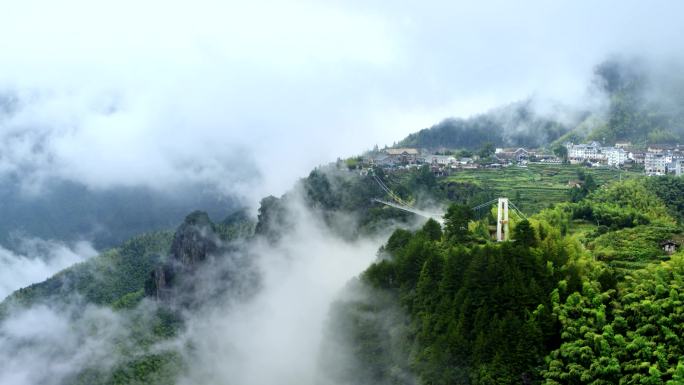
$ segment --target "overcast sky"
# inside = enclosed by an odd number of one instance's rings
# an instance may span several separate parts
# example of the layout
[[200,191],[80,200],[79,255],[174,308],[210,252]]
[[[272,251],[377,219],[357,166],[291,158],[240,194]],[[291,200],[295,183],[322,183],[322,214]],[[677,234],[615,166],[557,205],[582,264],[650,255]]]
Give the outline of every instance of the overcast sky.
[[476,2],[430,1],[257,1],[241,2],[201,0],[185,1],[0,0],[0,92],[17,97],[12,113],[0,119],[0,174],[20,170],[29,185],[39,185],[43,177],[54,176],[79,181],[97,189],[129,184],[168,188],[178,183],[207,182],[219,184],[228,194],[252,192],[253,200],[267,193],[280,194],[313,166],[394,141],[449,116],[468,116],[505,103],[532,96],[582,104],[593,66],[611,54],[640,54],[664,58],[682,51],[684,3],[673,1],[480,1]]

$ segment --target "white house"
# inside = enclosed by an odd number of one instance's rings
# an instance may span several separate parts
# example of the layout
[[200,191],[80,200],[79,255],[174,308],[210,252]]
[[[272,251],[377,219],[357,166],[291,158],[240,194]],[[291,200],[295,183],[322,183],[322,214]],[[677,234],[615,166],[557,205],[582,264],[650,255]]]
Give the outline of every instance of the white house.
[[644,167],[646,174],[651,175],[663,175],[667,173],[669,161],[667,161],[667,157],[664,153],[660,153],[649,152],[645,154]]
[[645,160],[645,153],[643,152],[631,151],[633,152],[629,152],[629,159],[633,160],[635,164],[644,164]]
[[604,161],[606,158],[605,154],[603,154],[601,144],[595,141],[588,144],[577,144],[567,143],[566,147],[568,150],[568,157],[571,163],[581,163],[588,160],[591,161]]
[[601,150],[605,155],[608,165],[613,166],[619,166],[625,163],[628,159],[628,153],[622,148],[606,147]]
[[673,163],[674,163],[674,168],[676,177],[677,176],[683,176],[684,174],[684,159],[675,159]]

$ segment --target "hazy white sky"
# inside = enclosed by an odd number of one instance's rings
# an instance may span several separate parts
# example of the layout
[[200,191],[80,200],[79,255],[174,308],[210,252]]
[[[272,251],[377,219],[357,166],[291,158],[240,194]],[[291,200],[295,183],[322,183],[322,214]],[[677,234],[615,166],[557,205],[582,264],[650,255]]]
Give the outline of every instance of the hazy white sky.
[[115,185],[145,185],[162,188],[195,181],[217,183],[227,192],[243,193],[255,187],[254,200],[266,193],[281,193],[317,164],[401,139],[407,134],[451,116],[467,116],[498,105],[530,96],[582,103],[593,66],[611,54],[645,54],[664,57],[681,51],[683,3],[672,1],[482,1],[474,2],[426,1],[256,1],[244,2],[203,0],[183,1],[0,0],[0,92],[18,97],[13,113],[0,120],[0,173],[20,170],[31,184],[46,176],[59,176],[103,189]]

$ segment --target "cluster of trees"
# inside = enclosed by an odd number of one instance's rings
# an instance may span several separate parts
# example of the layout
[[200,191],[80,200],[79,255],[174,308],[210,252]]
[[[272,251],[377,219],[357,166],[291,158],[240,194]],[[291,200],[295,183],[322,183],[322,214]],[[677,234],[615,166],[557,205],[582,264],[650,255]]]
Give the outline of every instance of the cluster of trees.
[[680,254],[667,262],[636,271],[627,279],[619,283],[616,289],[607,290],[594,282],[585,282],[582,290],[571,294],[565,301],[560,300],[558,290],[553,293],[554,311],[561,325],[562,344],[548,356],[543,375],[546,384],[684,384],[684,304],[682,296],[684,289],[684,259]]
[[[572,202],[577,202],[581,200],[586,197],[589,193],[593,191],[598,187],[591,174],[587,175],[584,171],[580,169],[577,173],[579,183],[580,181],[580,186],[573,186],[570,193]],[[567,156],[567,148],[566,150],[566,158]]]
[[124,296],[141,291],[149,274],[168,252],[173,235],[172,231],[164,231],[143,234],[128,241],[118,248],[111,249],[98,256],[64,270],[42,282],[33,284],[15,292],[0,305],[0,313],[5,306],[14,305],[28,306],[45,301],[58,303],[66,301],[75,293],[80,294],[87,302],[102,305],[112,305]]
[[[534,225],[527,221],[520,221],[514,228],[514,242],[478,244],[468,229],[468,224],[473,214],[466,206],[452,205],[445,216],[446,222],[443,230],[437,222],[429,220],[420,231],[395,230],[382,251],[383,259],[369,267],[362,276],[362,281],[374,291],[381,290],[395,297],[410,317],[404,341],[399,346],[408,362],[396,364],[412,368],[422,383],[437,384],[472,383],[532,383],[539,379],[539,370],[544,354],[557,346],[559,338],[552,314],[550,293],[560,281],[576,289],[580,288],[581,255],[575,254],[558,232],[541,223]],[[357,354],[371,356],[378,346],[362,341],[352,341],[367,348]],[[377,368],[373,373],[390,373],[390,368]],[[367,331],[357,335],[367,335]]]
[[[307,205],[322,214],[332,228],[342,235],[349,237],[356,237],[363,234],[373,233],[379,229],[388,221],[406,221],[410,220],[410,214],[397,210],[388,210],[374,202],[373,198],[381,197],[386,194],[375,180],[373,175],[360,176],[340,170],[335,167],[325,166],[313,170],[308,177],[299,181],[297,189],[303,192],[304,198]],[[389,181],[389,175],[385,175],[381,169],[374,170],[377,177],[389,185],[400,196],[408,200],[422,194],[432,197],[438,190],[437,180],[427,166],[407,174],[405,178]],[[266,219],[275,216],[268,213],[282,212],[293,196],[287,194],[280,198],[269,197],[262,201],[259,222],[257,230],[261,229],[262,217]],[[345,215],[352,214],[357,218],[357,226],[341,228],[337,225],[338,215],[342,213]],[[274,226],[276,231],[279,226]]]
[[668,209],[668,213],[676,218],[681,224],[684,219],[684,178],[672,176],[665,176],[667,177],[649,178],[644,182],[647,189],[655,194],[664,202]]
[[[356,361],[353,377],[348,373],[336,373],[341,383],[487,384],[678,383],[684,379],[684,340],[684,309],[681,298],[684,273],[684,257],[680,254],[661,264],[665,256],[658,242],[681,230],[668,207],[678,207],[684,185],[673,181],[653,182],[643,179],[622,182],[589,193],[580,202],[559,204],[531,218],[514,224],[513,241],[499,243],[485,242],[473,224],[472,212],[465,206],[454,204],[447,210],[444,227],[430,219],[419,231],[396,230],[380,251],[380,258],[363,273],[357,285],[365,289],[365,296],[337,303],[332,312],[345,322],[343,335],[350,341]],[[637,260],[645,263],[620,272],[611,262]],[[649,183],[661,183],[669,188],[655,194]],[[406,319],[398,315],[396,307],[403,309]],[[407,381],[407,372],[416,377]]]

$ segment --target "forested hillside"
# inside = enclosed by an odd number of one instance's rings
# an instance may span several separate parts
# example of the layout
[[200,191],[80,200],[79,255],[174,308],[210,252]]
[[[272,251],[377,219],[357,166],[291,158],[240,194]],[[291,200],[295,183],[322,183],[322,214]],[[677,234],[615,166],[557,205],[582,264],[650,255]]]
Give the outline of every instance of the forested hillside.
[[445,148],[478,149],[488,142],[498,146],[508,146],[541,147],[557,139],[567,132],[572,128],[552,118],[545,116],[541,116],[536,113],[531,101],[527,101],[513,104],[493,110],[485,114],[479,115],[466,119],[447,119],[429,128],[424,129],[410,135],[398,143],[399,147],[437,148]]
[[604,122],[589,133],[588,138],[612,143],[616,141],[630,141],[634,143],[675,143],[683,139],[684,131],[684,110],[682,109],[684,81],[679,75],[677,66],[653,69],[651,64],[639,59],[625,60],[614,59],[604,62],[596,68],[597,83],[608,97],[608,111]]
[[[357,294],[335,305],[329,327],[338,329],[345,337],[335,339],[323,352],[339,350],[350,352],[346,358],[361,370],[335,371],[339,383],[407,383],[407,373],[424,384],[559,383],[681,383],[684,345],[680,340],[684,318],[679,292],[682,284],[682,254],[669,256],[660,249],[660,241],[681,235],[681,226],[676,219],[682,212],[670,197],[684,193],[684,182],[674,179],[640,180],[618,183],[596,191],[577,203],[561,203],[526,220],[515,221],[512,242],[491,243],[485,225],[467,225],[472,216],[466,207],[453,206],[446,214],[444,232],[436,222],[428,221],[420,231],[396,230],[379,253],[379,260],[363,273],[351,289]],[[665,186],[657,196],[650,187],[653,182]],[[409,317],[396,316],[399,306]]]

